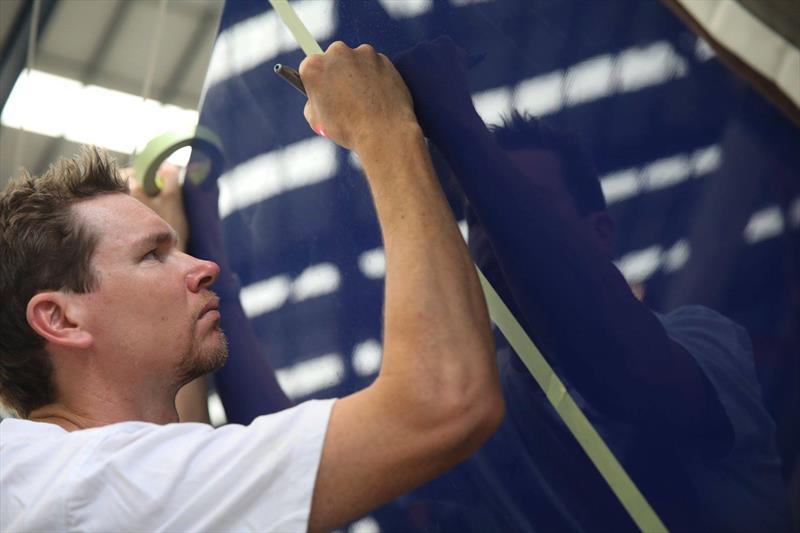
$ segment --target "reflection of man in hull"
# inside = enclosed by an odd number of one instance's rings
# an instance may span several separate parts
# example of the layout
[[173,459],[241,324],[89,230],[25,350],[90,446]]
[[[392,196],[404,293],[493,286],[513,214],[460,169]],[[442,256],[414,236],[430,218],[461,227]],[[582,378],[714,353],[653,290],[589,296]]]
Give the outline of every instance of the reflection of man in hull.
[[[748,335],[741,327],[707,308],[691,305],[662,316],[652,312],[636,299],[611,260],[615,254],[614,226],[607,212],[597,176],[576,141],[533,120],[516,114],[490,133],[471,104],[463,52],[446,39],[419,46],[396,61],[415,98],[415,109],[424,128],[455,174],[468,201],[469,245],[474,259],[551,364],[667,526],[676,530],[780,531],[786,527],[787,514],[772,421],[762,405]],[[606,529],[633,526],[516,355],[502,338],[497,353],[509,412],[499,432],[456,473],[473,479],[466,483],[480,490],[461,490],[461,498],[476,498],[468,508],[490,523],[518,529]]]

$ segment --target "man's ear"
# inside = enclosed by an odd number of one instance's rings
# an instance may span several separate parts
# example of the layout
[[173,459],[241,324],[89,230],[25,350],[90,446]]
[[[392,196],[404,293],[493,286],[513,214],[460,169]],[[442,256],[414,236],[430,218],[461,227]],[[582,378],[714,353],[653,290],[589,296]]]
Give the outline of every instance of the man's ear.
[[34,331],[44,338],[48,343],[69,348],[84,349],[92,345],[92,335],[84,329],[75,316],[77,311],[69,295],[59,291],[48,291],[38,293],[32,297],[28,303],[26,315],[27,321]]
[[606,211],[597,211],[589,214],[587,218],[596,241],[601,248],[603,252],[609,260],[616,256],[617,248],[616,227],[614,221]]

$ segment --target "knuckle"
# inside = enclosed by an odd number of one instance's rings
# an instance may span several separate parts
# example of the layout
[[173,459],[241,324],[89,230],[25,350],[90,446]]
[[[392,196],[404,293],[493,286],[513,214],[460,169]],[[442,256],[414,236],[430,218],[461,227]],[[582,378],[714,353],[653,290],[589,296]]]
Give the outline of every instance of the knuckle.
[[309,124],[309,125],[313,124],[314,120],[314,112],[309,101],[304,105],[303,114],[306,120]]
[[354,50],[361,52],[361,53],[376,54],[375,50],[373,46],[367,43],[364,43],[360,45]]
[[308,78],[312,76],[314,72],[321,68],[323,59],[321,55],[315,54],[306,57],[299,65],[298,70],[302,78]]
[[350,49],[342,40],[338,40],[331,43],[328,48],[326,52],[340,53]]

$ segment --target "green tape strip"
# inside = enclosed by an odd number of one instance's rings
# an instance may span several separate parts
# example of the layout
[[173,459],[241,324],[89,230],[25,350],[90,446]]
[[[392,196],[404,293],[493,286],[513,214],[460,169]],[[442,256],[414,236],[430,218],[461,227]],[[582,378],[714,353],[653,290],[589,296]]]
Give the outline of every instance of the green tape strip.
[[324,53],[321,48],[307,28],[299,18],[287,0],[268,0],[273,8],[278,14],[286,26],[290,31],[306,55],[320,54]]
[[641,531],[666,533],[667,529],[590,422],[573,399],[560,379],[479,269],[478,274],[491,317],[526,366],[564,422]]
[[[665,526],[571,396],[564,385],[480,270],[476,267],[492,321],[496,324],[524,363],[564,422],[591,460],[641,531],[658,533],[667,531]],[[313,38],[286,0],[269,0],[291,31],[306,54],[321,53],[321,48],[314,40],[312,47],[308,41]]]

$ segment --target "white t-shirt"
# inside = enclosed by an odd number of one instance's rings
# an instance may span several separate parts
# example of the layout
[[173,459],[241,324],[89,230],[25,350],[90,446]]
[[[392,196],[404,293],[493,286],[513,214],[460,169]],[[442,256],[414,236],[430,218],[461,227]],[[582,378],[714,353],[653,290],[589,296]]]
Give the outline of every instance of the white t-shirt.
[[0,531],[267,531],[296,532],[307,530],[311,501],[326,430],[334,400],[308,402],[275,414],[260,417],[248,426],[230,425],[215,429],[205,424],[187,423],[160,425],[142,422],[128,422],[71,432],[52,424],[12,419],[0,422]]

